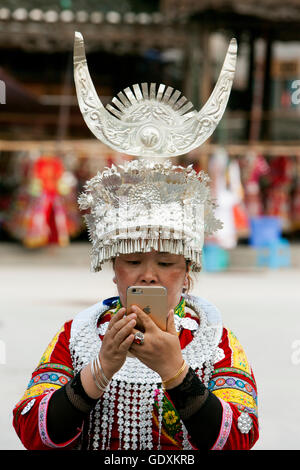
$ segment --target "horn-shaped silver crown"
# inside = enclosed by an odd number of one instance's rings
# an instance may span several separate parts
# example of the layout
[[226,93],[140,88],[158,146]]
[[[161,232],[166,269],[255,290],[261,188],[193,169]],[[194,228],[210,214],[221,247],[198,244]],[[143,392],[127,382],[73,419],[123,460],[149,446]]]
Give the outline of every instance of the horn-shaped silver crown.
[[219,78],[209,99],[199,112],[195,111],[192,104],[179,91],[161,84],[157,87],[155,83],[136,84],[120,92],[112,99],[112,103],[104,107],[96,92],[88,70],[82,34],[76,31],[74,45],[74,76],[78,101],[81,112],[87,125],[93,134],[102,142],[119,152],[134,156],[147,157],[169,157],[181,155],[187,153],[203,144],[212,134],[223,116],[231,90],[234,77],[237,51],[237,44],[235,39],[231,40]]

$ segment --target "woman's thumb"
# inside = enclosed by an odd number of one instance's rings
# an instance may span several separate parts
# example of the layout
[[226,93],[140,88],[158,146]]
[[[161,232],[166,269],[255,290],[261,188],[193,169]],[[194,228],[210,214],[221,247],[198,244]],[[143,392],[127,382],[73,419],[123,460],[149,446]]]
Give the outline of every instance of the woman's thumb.
[[174,316],[174,311],[175,310],[171,309],[168,314],[167,319],[167,326],[166,331],[172,334],[178,335],[175,327]]

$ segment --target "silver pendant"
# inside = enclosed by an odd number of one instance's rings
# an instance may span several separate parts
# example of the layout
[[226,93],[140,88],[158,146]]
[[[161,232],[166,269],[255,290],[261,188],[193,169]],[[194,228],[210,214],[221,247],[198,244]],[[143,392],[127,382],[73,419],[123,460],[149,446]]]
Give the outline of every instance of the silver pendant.
[[253,423],[251,418],[248,413],[244,412],[242,412],[239,417],[238,420],[238,429],[239,429],[241,433],[245,434],[249,432],[252,427]]

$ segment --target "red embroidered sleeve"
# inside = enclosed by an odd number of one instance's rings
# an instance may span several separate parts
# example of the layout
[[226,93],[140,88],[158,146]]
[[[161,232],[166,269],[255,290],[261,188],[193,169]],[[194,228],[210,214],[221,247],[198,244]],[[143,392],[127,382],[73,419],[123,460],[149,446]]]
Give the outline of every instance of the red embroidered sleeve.
[[[257,405],[257,388],[253,372],[245,353],[241,345],[235,335],[229,330],[224,327],[222,338],[219,346],[224,352],[224,357],[215,366],[214,372],[209,383],[209,389],[221,400],[223,408],[223,419],[219,436],[213,448],[213,449],[242,450],[246,450],[252,448],[259,436]],[[246,419],[246,425],[242,424],[243,419]]]
[[69,350],[69,343],[71,322],[67,322],[53,338],[40,360],[39,364],[32,374],[26,390],[22,398],[16,405],[13,411],[13,424],[16,431],[25,448],[31,450],[48,449],[52,447],[60,447],[73,446],[80,432],[77,433],[71,441],[58,446],[50,441],[47,431],[46,415],[48,402],[52,393],[67,383],[74,376],[73,372],[72,363]]
[[[224,328],[221,340],[219,344],[220,352],[223,356],[214,366],[214,371],[208,386],[210,390],[220,401],[223,409],[222,420],[218,436],[211,450],[221,450],[226,449],[239,450],[250,449],[258,439],[259,435],[257,408],[257,388],[254,375],[243,348],[231,330]],[[183,349],[193,338],[192,332],[188,330],[182,330],[180,337],[180,344]],[[240,417],[243,413],[250,416],[251,422],[251,427],[248,432],[241,432],[246,430],[239,424]],[[171,429],[175,429],[177,413],[176,410],[172,411],[168,411],[174,422],[172,426],[168,425],[168,434],[171,434]]]

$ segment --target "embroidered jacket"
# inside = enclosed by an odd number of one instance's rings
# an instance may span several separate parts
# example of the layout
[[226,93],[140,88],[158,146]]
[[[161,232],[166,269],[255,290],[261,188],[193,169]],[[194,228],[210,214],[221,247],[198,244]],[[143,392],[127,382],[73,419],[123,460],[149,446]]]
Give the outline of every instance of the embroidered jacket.
[[[72,449],[79,446],[84,449],[91,448],[94,433],[94,422],[88,417],[80,429],[74,431],[74,437],[67,442],[56,444],[50,440],[47,430],[47,407],[52,394],[59,388],[65,385],[76,373],[75,357],[71,347],[74,335],[84,324],[86,318],[91,318],[95,313],[95,306],[81,313],[73,320],[65,323],[51,341],[33,373],[24,395],[14,408],[13,425],[25,448],[32,450],[58,448]],[[259,437],[257,409],[257,389],[253,372],[243,349],[233,332],[222,325],[219,312],[214,306],[203,299],[197,298],[210,321],[215,324],[218,350],[218,354],[208,386],[211,391],[222,403],[223,415],[218,437],[211,450],[220,450],[251,449]],[[154,449],[159,437],[161,450],[178,450],[182,448],[182,430],[179,416],[166,392],[163,403],[161,434],[158,425],[158,402],[154,399],[152,428]],[[181,316],[179,339],[183,351],[193,341],[195,329],[200,320],[191,313],[178,310],[176,319]],[[104,313],[96,327],[101,341],[113,313],[111,298],[101,303],[101,308]],[[111,432],[110,449],[119,449],[118,425],[115,422]],[[246,418],[246,425],[242,426]]]

